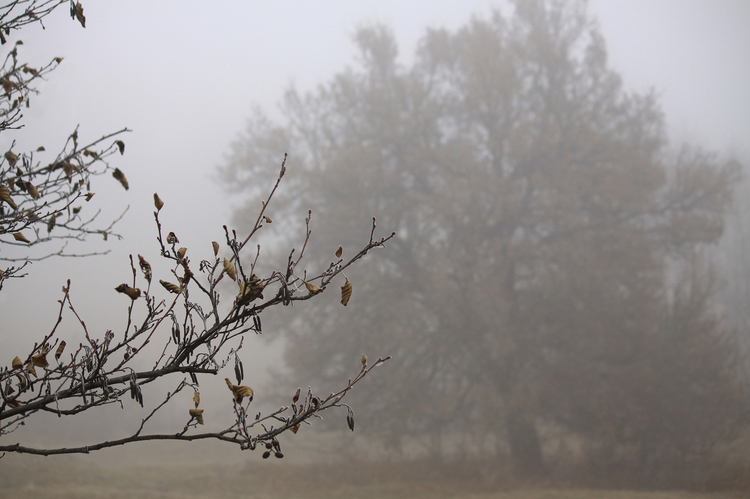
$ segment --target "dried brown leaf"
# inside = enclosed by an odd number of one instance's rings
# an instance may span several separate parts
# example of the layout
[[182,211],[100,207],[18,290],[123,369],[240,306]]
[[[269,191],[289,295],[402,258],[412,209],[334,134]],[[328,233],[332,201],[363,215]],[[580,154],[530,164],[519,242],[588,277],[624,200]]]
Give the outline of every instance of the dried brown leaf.
[[215,241],[212,241],[212,245],[215,256],[217,256],[218,252],[220,248],[219,244]]
[[164,205],[163,201],[160,198],[157,193],[154,193],[153,197],[154,199],[154,203],[157,210],[159,212]]
[[352,292],[352,284],[347,278],[345,284],[341,288],[341,305],[347,306],[351,296]]
[[227,377],[225,380],[234,397],[235,401],[238,403],[242,403],[243,398],[247,397],[251,403],[253,399],[254,393],[250,387],[242,385],[233,385]]
[[166,281],[160,280],[160,284],[166,289],[171,292],[175,294],[179,294],[181,291],[180,287],[172,283]]
[[224,270],[231,279],[236,281],[237,278],[234,266],[227,258],[224,258],[223,262],[223,266]]
[[25,185],[27,192],[35,199],[40,199],[40,194],[35,186],[29,182],[26,182]]
[[135,300],[141,296],[141,291],[139,288],[135,288],[131,287],[124,283],[119,285],[114,289],[117,291],[125,294],[131,298],[131,300]]
[[202,425],[204,424],[203,415],[203,409],[189,409],[189,413],[191,417],[192,418],[196,420],[198,424]]
[[64,351],[64,350],[66,346],[66,342],[64,340],[62,341],[61,341],[56,350],[55,355],[55,359],[57,362]]
[[138,257],[139,261],[139,265],[147,281],[150,283],[152,278],[152,270],[150,265],[139,253]]
[[0,184],[0,200],[8,203],[14,210],[18,209],[16,204],[11,197],[7,184]]
[[20,241],[23,242],[31,244],[30,243],[30,242],[22,233],[18,232],[17,233],[13,233],[13,236],[16,241]]
[[71,8],[71,16],[77,19],[85,29],[85,24],[86,20],[82,10],[84,10],[82,4],[79,2],[77,2],[74,8]]
[[127,190],[129,189],[129,185],[127,180],[124,174],[119,168],[115,168],[114,172],[112,174],[114,178],[120,182],[123,187]]
[[302,280],[305,285],[307,289],[310,294],[316,294],[320,292],[321,288],[318,286],[312,283]]

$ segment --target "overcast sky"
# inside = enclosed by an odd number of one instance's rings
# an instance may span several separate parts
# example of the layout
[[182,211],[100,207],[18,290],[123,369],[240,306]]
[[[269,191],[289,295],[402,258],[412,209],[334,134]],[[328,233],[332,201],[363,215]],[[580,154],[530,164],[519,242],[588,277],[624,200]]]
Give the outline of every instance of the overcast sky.
[[[158,254],[154,238],[152,194],[157,190],[166,204],[164,214],[165,229],[175,231],[197,260],[210,255],[210,240],[222,240],[222,224],[228,223],[232,206],[212,178],[230,143],[242,129],[254,103],[273,113],[284,90],[291,84],[308,91],[353,61],[352,34],[359,24],[377,22],[389,24],[398,38],[404,63],[408,62],[422,33],[427,26],[455,29],[466,23],[472,14],[485,15],[502,3],[476,0],[278,1],[269,2],[189,1],[83,1],[88,25],[84,30],[61,8],[44,20],[46,30],[34,25],[11,35],[6,51],[17,38],[24,41],[19,57],[37,66],[59,55],[65,58],[59,69],[38,87],[42,95],[33,98],[25,117],[26,128],[0,136],[0,150],[7,150],[11,140],[17,140],[16,153],[43,145],[54,156],[77,124],[83,142],[127,126],[134,131],[125,136],[126,154],[111,161],[126,173],[131,187],[127,193],[111,178],[97,179],[94,188],[107,216],[115,216],[129,204],[130,209],[119,229],[126,241],[107,243],[113,254],[95,259],[43,261],[32,265],[29,278],[8,283],[0,294],[3,320],[0,343],[13,346],[10,339],[30,342],[49,330],[56,316],[55,302],[67,277],[73,278],[73,297],[95,332],[113,328],[128,300],[114,291],[116,285],[131,278],[127,253],[140,253],[155,262]],[[622,74],[627,89],[642,91],[657,89],[674,140],[688,140],[723,154],[735,152],[747,158],[750,137],[750,2],[743,0],[593,0],[589,11],[598,18],[609,49],[611,65]],[[15,356],[3,349],[3,363]]]

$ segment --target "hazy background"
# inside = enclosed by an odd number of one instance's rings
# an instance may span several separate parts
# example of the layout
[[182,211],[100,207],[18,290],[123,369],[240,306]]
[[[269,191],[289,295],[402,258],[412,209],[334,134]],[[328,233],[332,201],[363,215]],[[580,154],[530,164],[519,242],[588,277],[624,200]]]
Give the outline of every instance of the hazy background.
[[[14,139],[14,150],[32,150],[43,144],[52,156],[78,124],[82,143],[128,126],[133,132],[122,137],[126,145],[125,155],[110,161],[127,175],[131,188],[126,193],[113,178],[97,178],[93,187],[104,220],[115,217],[129,204],[130,209],[115,231],[125,239],[85,245],[85,250],[112,250],[108,256],[84,259],[54,259],[32,264],[27,278],[8,282],[0,294],[2,362],[7,363],[53,325],[57,313],[56,302],[66,278],[72,278],[72,298],[90,329],[98,334],[121,326],[126,299],[112,288],[131,277],[127,255],[140,253],[153,262],[158,254],[154,236],[152,193],[158,192],[166,204],[162,219],[167,229],[175,231],[184,246],[209,254],[211,240],[223,240],[222,225],[229,223],[232,208],[242,203],[227,197],[215,181],[216,169],[256,104],[272,115],[284,90],[293,84],[301,92],[311,90],[352,61],[356,50],[350,38],[359,25],[380,22],[390,26],[398,39],[402,62],[410,62],[417,42],[427,26],[455,29],[465,24],[472,14],[486,15],[495,8],[508,9],[503,2],[473,1],[378,1],[266,2],[84,2],[87,27],[83,30],[62,8],[43,20],[46,30],[35,24],[11,35],[10,43],[22,38],[19,57],[34,67],[59,55],[66,59],[39,89],[24,117],[25,128],[0,135],[0,150],[7,150]],[[640,90],[657,89],[672,138],[698,144],[723,154],[749,158],[750,130],[750,3],[741,0],[697,1],[598,0],[590,3],[590,13],[599,19],[609,53],[611,67],[623,76],[626,89]],[[259,350],[250,342],[243,350],[248,381],[263,376],[267,365],[278,359],[279,347],[258,342]],[[63,326],[76,329],[70,321]]]

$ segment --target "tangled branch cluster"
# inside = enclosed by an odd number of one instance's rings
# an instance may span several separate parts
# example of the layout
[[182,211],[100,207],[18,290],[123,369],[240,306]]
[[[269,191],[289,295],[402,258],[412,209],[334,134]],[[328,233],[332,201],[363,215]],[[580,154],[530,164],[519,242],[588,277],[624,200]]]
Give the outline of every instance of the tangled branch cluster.
[[[50,333],[34,346],[24,360],[17,356],[11,365],[0,370],[0,437],[13,431],[39,410],[69,417],[109,403],[123,405],[129,397],[144,406],[143,386],[172,374],[188,375],[144,419],[136,432],[125,438],[77,448],[37,449],[16,445],[0,445],[0,451],[49,455],[54,454],[84,452],[145,440],[191,440],[212,438],[236,444],[243,449],[254,449],[262,443],[279,458],[283,456],[277,436],[287,430],[295,431],[322,411],[335,407],[346,407],[349,427],[354,429],[353,412],[341,399],[369,372],[387,359],[379,358],[371,366],[364,355],[359,373],[337,392],[324,397],[316,396],[311,389],[303,396],[297,391],[290,406],[283,406],[269,414],[250,414],[249,405],[253,399],[252,388],[241,385],[245,373],[238,352],[242,347],[244,333],[261,333],[261,313],[270,307],[309,299],[323,292],[335,277],[374,248],[383,246],[393,235],[376,240],[374,219],[369,242],[349,260],[341,259],[342,250],[336,251],[337,260],[315,276],[296,273],[311,234],[309,215],[303,248],[295,259],[293,249],[290,253],[286,269],[262,278],[254,274],[261,246],[250,260],[245,260],[243,250],[260,228],[272,221],[264,212],[285,172],[283,163],[276,184],[266,200],[250,235],[242,242],[225,227],[228,258],[220,257],[221,245],[213,241],[213,257],[199,262],[197,269],[173,232],[163,235],[159,214],[164,204],[155,193],[157,237],[162,257],[172,263],[171,277],[158,280],[160,286],[151,287],[156,279],[150,263],[138,255],[138,269],[131,254],[132,283],[118,285],[116,290],[130,297],[126,326],[120,335],[108,330],[102,339],[93,337],[76,311],[70,297],[70,280],[64,289],[57,322]],[[191,431],[203,423],[198,375],[216,374],[232,361],[238,385],[226,380],[232,394],[235,422],[220,432],[195,433]],[[195,408],[186,412],[186,423],[175,434],[151,434],[143,431],[146,423],[179,392],[187,387],[194,389]],[[56,333],[66,307],[75,315],[86,339],[66,355],[66,342]],[[226,276],[237,284],[238,293],[227,312],[221,312],[218,285]],[[171,326],[171,333],[163,345],[156,344],[155,331]],[[150,354],[159,353],[155,362],[149,369],[139,369]],[[351,284],[348,279],[342,289],[342,304],[351,296]],[[144,314],[142,321],[135,320],[139,312]],[[167,291],[173,298],[159,297]],[[54,351],[54,361],[47,358]]]

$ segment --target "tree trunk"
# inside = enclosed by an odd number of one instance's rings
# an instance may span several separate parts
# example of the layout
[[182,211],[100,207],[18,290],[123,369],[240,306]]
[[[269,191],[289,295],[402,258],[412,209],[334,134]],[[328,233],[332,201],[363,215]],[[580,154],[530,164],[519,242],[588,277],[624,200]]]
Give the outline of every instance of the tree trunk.
[[507,433],[511,456],[512,460],[517,471],[525,475],[537,477],[545,474],[545,469],[542,454],[541,444],[537,430],[533,418],[527,415],[521,414],[515,411],[510,411],[506,416],[507,420]]

